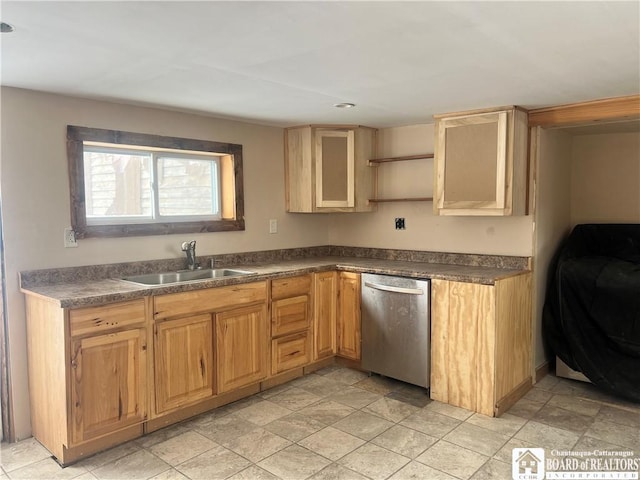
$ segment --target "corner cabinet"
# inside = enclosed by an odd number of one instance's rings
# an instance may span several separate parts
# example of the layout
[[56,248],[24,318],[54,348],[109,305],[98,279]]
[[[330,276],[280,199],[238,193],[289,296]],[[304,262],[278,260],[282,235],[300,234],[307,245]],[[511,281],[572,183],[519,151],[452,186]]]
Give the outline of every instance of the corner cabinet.
[[375,210],[375,205],[368,200],[375,197],[375,177],[368,164],[369,159],[375,157],[376,145],[376,130],[368,127],[358,126],[343,126],[311,125],[285,129],[284,135],[285,151],[285,173],[286,207],[288,212],[308,213],[327,212],[363,212]]
[[434,210],[435,215],[476,215],[497,216],[524,215],[526,211],[527,192],[528,118],[527,111],[517,107],[504,107],[497,109],[435,115]]
[[490,416],[499,416],[532,387],[531,350],[531,272],[497,280],[494,285],[488,285],[432,279],[431,358],[431,398]]

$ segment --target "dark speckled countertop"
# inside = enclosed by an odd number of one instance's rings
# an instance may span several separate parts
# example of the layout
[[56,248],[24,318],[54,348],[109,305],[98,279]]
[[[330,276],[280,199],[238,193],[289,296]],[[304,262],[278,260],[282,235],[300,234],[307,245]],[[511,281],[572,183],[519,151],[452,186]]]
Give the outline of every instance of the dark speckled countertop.
[[[131,271],[115,270],[118,275],[111,278],[84,278],[81,271],[76,275],[69,269],[21,272],[21,285],[23,293],[35,295],[51,300],[64,308],[70,308],[102,304],[133,299],[151,295],[162,295],[199,289],[244,283],[336,269],[350,272],[383,274],[417,278],[442,279],[492,285],[499,279],[524,273],[527,269],[523,266],[523,262],[505,262],[499,262],[500,267],[482,265],[483,261],[465,262],[478,264],[437,263],[430,261],[412,261],[383,258],[373,258],[342,256],[325,256],[319,255],[308,258],[278,259],[265,262],[250,261],[245,264],[234,262],[228,264],[216,262],[216,268],[234,267],[256,273],[239,277],[229,277],[155,286],[141,285],[119,279],[132,274]],[[156,272],[174,270],[179,268],[156,269]],[[115,273],[113,269],[104,269],[104,273]],[[135,273],[149,273],[148,269]],[[95,277],[95,270],[101,266],[96,266],[92,272]],[[505,257],[520,259],[524,257]]]

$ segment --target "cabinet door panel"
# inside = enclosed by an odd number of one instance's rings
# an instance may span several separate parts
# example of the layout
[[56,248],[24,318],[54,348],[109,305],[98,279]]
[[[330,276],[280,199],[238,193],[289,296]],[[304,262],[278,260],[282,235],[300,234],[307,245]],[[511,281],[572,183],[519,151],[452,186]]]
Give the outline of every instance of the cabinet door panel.
[[221,393],[250,384],[265,378],[268,372],[268,346],[266,305],[257,305],[220,313],[215,315],[216,327],[215,351],[218,392]]
[[72,443],[77,444],[143,421],[146,417],[146,329],[135,329],[116,333],[80,339],[72,339],[71,385],[72,395]]
[[433,399],[492,416],[495,399],[495,294],[493,286],[460,282],[432,280],[432,374],[431,395]]
[[360,274],[345,272],[340,272],[339,277],[338,309],[337,320],[337,354],[341,356],[356,360],[360,359],[361,346],[360,281]]
[[158,413],[185,405],[198,400],[212,396],[214,392],[213,381],[213,330],[211,314],[192,317],[162,322],[156,325],[154,350],[155,360],[155,378],[156,408]]
[[326,130],[318,129],[315,136],[316,140],[316,207],[355,207],[354,170],[354,130]]
[[324,272],[315,274],[314,315],[314,359],[318,359],[334,355],[336,351],[336,329],[337,299],[338,283],[337,272]]
[[437,128],[436,169],[436,206],[440,209],[505,209],[506,170],[507,112],[499,112],[444,119],[439,119]]

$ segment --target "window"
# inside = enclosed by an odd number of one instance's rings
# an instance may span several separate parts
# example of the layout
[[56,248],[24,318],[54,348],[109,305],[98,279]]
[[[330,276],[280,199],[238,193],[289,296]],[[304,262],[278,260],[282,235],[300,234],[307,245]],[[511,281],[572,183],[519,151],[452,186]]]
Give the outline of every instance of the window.
[[219,231],[244,230],[242,187],[242,146],[234,144],[68,126],[67,136],[70,176],[72,226],[78,238],[101,236],[122,236]]

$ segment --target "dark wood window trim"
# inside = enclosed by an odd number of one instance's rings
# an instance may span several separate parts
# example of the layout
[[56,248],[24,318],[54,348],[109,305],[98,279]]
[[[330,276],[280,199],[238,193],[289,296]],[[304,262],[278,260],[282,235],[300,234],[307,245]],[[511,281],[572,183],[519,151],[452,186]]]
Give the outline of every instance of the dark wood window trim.
[[[71,224],[77,238],[136,236],[245,230],[244,215],[243,176],[242,145],[211,141],[190,139],[74,126],[67,126],[67,149],[70,185],[71,209]],[[84,141],[196,151],[224,154],[231,162],[224,162],[234,172],[222,173],[228,180],[223,180],[223,196],[227,199],[223,209],[223,219],[214,221],[201,221],[104,225],[87,225],[85,204],[83,148]],[[224,192],[225,188],[232,191]]]

